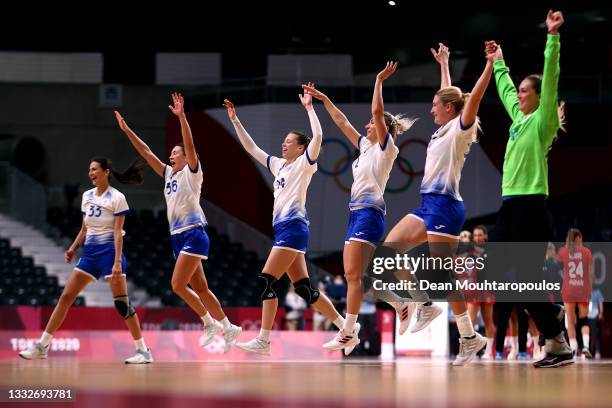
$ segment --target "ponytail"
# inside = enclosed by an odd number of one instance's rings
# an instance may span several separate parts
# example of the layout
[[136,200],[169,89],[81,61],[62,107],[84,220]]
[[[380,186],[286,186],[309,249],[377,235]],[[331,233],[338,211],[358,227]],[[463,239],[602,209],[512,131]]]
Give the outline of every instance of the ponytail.
[[385,125],[389,127],[389,132],[392,136],[394,138],[410,129],[419,118],[413,118],[407,117],[403,114],[394,115],[388,112],[384,112]]
[[576,240],[578,237],[582,238],[582,234],[581,234],[580,230],[579,230],[575,228],[570,228],[567,234],[566,241],[566,245],[568,249],[570,255],[573,255],[575,251],[577,245],[576,244]]
[[121,172],[116,171],[113,167],[110,159],[101,157],[94,157],[90,161],[99,163],[103,170],[110,170],[110,175],[122,184],[139,185],[143,183],[144,179],[143,173],[147,165],[145,161],[140,157],[136,158],[125,171]]

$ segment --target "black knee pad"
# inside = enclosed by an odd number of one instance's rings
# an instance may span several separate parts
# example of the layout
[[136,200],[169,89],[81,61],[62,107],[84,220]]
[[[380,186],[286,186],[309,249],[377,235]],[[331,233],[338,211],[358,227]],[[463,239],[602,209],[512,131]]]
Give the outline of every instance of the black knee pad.
[[129,299],[128,296],[118,296],[114,298],[114,305],[119,314],[124,320],[129,318],[136,314],[136,312]]
[[577,320],[577,324],[579,329],[583,327],[584,326],[589,326],[588,318],[586,317],[582,317],[584,318],[580,318]]
[[320,293],[317,289],[312,288],[309,278],[305,278],[293,283],[295,290],[296,294],[301,297],[306,301],[309,306],[314,303],[319,299]]
[[277,298],[277,295],[274,290],[275,285],[278,280],[271,275],[264,273],[260,273],[258,276],[258,280],[260,293],[260,297],[262,301],[269,300]]

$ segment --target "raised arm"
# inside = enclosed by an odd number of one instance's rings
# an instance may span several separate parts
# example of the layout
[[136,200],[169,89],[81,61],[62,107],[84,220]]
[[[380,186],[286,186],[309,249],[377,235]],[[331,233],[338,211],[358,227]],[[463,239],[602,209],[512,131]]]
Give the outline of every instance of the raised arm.
[[251,137],[242,125],[237,116],[235,108],[232,102],[225,98],[223,105],[227,110],[228,115],[234,127],[240,141],[245,150],[262,165],[267,166],[268,154],[257,146]]
[[70,246],[65,252],[65,261],[70,264],[77,249],[83,245],[87,232],[87,228],[85,224],[84,217],[83,219],[81,228],[72,244]]
[[381,146],[384,146],[387,137],[388,129],[385,123],[384,116],[384,105],[382,91],[383,82],[391,76],[397,70],[397,62],[389,61],[381,72],[377,75],[373,93],[372,106],[372,115],[377,135],[378,141]]
[[429,49],[437,62],[439,63],[441,71],[441,81],[440,88],[451,86],[451,78],[449,68],[449,49],[443,43],[439,43],[439,46],[437,51],[433,48]]
[[[306,110],[308,114],[313,137],[309,144],[306,152],[308,161],[312,164],[317,160],[322,142],[322,129],[318,118],[312,104],[312,96],[304,91],[304,94],[299,94],[300,101]],[[309,82],[308,86],[313,86],[313,84]]]
[[559,28],[565,22],[561,11],[554,12],[550,10],[547,16],[546,23],[548,30],[547,40],[544,55],[545,56],[540,99],[540,109],[543,119],[542,123],[552,128],[551,132],[545,133],[554,136],[559,126],[558,107],[558,85],[560,73],[559,56],[560,58],[560,43]]
[[463,109],[461,116],[461,125],[467,128],[475,122],[479,108],[480,103],[489,84],[493,70],[493,55],[489,55],[487,59],[485,67],[483,72],[477,81]]
[[116,119],[121,130],[127,135],[129,140],[136,150],[141,155],[154,171],[159,176],[163,177],[165,165],[151,150],[148,145],[139,138],[129,127],[118,111],[114,111]]
[[314,84],[310,85],[301,85],[305,93],[323,102],[325,108],[336,125],[353,145],[357,148],[360,134],[348,120],[344,113],[334,105],[330,99],[323,93],[315,88]]
[[198,165],[198,160],[191,130],[184,111],[184,97],[179,93],[173,93],[172,95],[173,105],[168,108],[179,118],[184,149],[188,164],[191,169],[196,169]]
[[498,93],[504,107],[513,121],[517,120],[522,114],[520,111],[516,88],[509,74],[509,69],[505,64],[502,51],[501,46],[493,41],[487,41],[485,44],[485,51],[487,58],[491,57],[493,60],[493,70],[495,77]]

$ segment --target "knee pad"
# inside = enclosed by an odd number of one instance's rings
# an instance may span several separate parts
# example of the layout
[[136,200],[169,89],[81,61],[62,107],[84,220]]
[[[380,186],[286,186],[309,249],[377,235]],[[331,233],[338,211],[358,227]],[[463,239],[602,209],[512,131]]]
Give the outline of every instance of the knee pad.
[[584,326],[589,326],[588,318],[586,317],[582,317],[584,318],[580,318],[577,320],[577,324],[579,329],[583,327]]
[[278,280],[271,275],[264,273],[260,273],[258,276],[258,280],[260,293],[260,297],[262,301],[269,300],[277,298],[277,295],[274,290],[274,286]]
[[309,278],[305,278],[293,283],[295,290],[296,294],[301,297],[306,301],[308,305],[315,303],[319,298],[320,292],[312,287]]
[[128,296],[118,296],[114,298],[114,305],[120,316],[125,320],[131,317],[136,314],[136,312],[129,299]]

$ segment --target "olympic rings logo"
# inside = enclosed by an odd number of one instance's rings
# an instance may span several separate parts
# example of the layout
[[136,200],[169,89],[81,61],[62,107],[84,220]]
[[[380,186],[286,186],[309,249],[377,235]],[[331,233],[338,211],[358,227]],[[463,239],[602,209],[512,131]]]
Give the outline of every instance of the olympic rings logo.
[[[343,153],[335,163],[331,169],[324,168],[319,161],[318,166],[318,170],[325,175],[333,178],[336,185],[339,189],[345,192],[350,193],[351,188],[343,183],[339,176],[343,174],[350,169],[356,149],[352,148],[345,140],[336,138],[325,138],[322,143],[322,148],[326,145],[336,145],[340,147]],[[387,186],[385,192],[396,194],[406,191],[412,185],[414,178],[424,174],[424,169],[416,171],[409,160],[402,156],[403,149],[410,144],[422,145],[427,149],[428,143],[420,139],[407,139],[398,146],[399,152],[398,156],[395,161],[400,172],[406,175],[406,179],[402,185],[398,187],[391,187]]]

